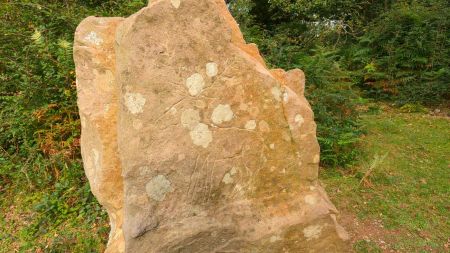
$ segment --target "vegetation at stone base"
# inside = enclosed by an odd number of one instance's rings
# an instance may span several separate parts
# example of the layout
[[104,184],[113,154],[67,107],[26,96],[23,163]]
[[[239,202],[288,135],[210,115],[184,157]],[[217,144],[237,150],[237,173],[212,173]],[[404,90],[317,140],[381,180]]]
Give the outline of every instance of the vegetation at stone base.
[[74,66],[72,58],[72,42],[75,29],[81,20],[90,15],[123,16],[133,13],[147,4],[146,1],[46,1],[41,0],[19,1],[2,0],[0,4],[0,170],[0,252],[97,252],[103,249],[108,234],[107,218],[105,213],[92,195],[82,169],[79,148],[80,126],[76,101]]
[[[427,110],[421,105],[434,105],[449,98],[449,2],[442,0],[407,1],[388,0],[384,1],[350,0],[336,1],[234,0],[229,6],[249,41],[257,43],[271,67],[302,68],[307,74],[307,95],[315,111],[322,154],[322,165],[348,167],[344,176],[335,177],[337,169],[330,170],[325,175],[331,188],[340,184],[349,189],[342,195],[336,195],[340,204],[347,197],[358,204],[362,217],[373,217],[382,211],[384,222],[389,226],[406,227],[414,236],[414,240],[400,239],[405,249],[412,249],[422,243],[438,249],[442,239],[440,230],[448,233],[448,222],[437,225],[444,211],[439,203],[434,210],[425,199],[430,197],[437,203],[442,202],[442,182],[436,179],[443,171],[432,173],[426,170],[443,162],[440,153],[436,150],[439,138],[429,137],[435,144],[422,144],[419,149],[409,148],[413,145],[410,139],[400,140],[394,145],[397,156],[403,153],[423,159],[420,152],[427,151],[427,167],[419,163],[411,165],[408,171],[405,157],[401,157],[400,171],[393,175],[374,172],[366,180],[374,186],[368,190],[373,202],[369,207],[362,204],[368,193],[354,187],[361,174],[358,169],[359,144],[365,154],[373,148],[378,151],[382,146],[367,146],[366,141],[371,140],[370,131],[380,124],[388,124],[391,119],[396,123],[383,129],[387,137],[383,141],[389,144],[391,128],[411,129],[400,118],[416,116],[403,115],[386,119],[382,115],[359,118],[359,108],[368,105],[368,98],[395,102],[408,112]],[[113,1],[89,0],[60,1],[28,0],[24,1],[2,0],[0,6],[0,252],[92,252],[101,251],[107,238],[107,222],[105,214],[91,194],[82,169],[79,151],[79,121],[75,100],[75,86],[72,50],[73,33],[78,23],[88,15],[107,16],[126,16],[146,5],[145,0],[117,0]],[[408,194],[417,183],[413,178],[419,175],[435,184],[427,183],[418,195],[399,195],[397,191]],[[422,228],[432,234],[427,242],[418,238],[415,229]],[[432,131],[419,117],[416,131]],[[369,135],[358,144],[363,131],[366,125]],[[428,215],[422,207],[430,207],[437,218]],[[376,106],[368,106],[369,112],[376,113],[381,110]],[[371,243],[359,242],[359,248],[373,247]],[[436,131],[443,141],[442,130],[440,126]],[[417,219],[408,218],[410,213],[416,213]],[[395,159],[387,158],[395,169]],[[402,184],[398,178],[407,180],[408,184]],[[397,189],[391,183],[398,182]],[[436,120],[438,126],[445,124]]]
[[450,160],[449,154],[450,146],[450,119],[446,117],[432,116],[422,113],[403,113],[397,109],[393,109],[387,106],[379,106],[379,113],[365,113],[362,117],[362,125],[367,129],[367,134],[363,137],[361,146],[363,151],[363,155],[358,163],[347,170],[339,169],[327,169],[321,171],[321,178],[330,197],[344,215],[348,213],[356,214],[360,221],[368,220],[377,221],[379,227],[383,226],[380,237],[376,238],[364,233],[356,235],[357,239],[354,246],[357,252],[388,252],[393,249],[397,252],[447,252],[450,248],[450,223],[449,219],[450,207],[448,200],[450,176],[449,172]]

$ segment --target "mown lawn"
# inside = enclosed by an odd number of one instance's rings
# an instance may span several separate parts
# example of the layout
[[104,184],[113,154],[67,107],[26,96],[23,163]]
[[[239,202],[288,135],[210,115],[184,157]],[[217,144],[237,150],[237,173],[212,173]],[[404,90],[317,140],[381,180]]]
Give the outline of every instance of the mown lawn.
[[362,141],[361,146],[364,154],[356,165],[347,169],[322,169],[321,178],[330,196],[342,213],[343,223],[353,235],[354,247],[357,252],[450,252],[450,119],[446,117],[439,117],[426,114],[406,114],[386,107],[376,115],[363,115],[362,123],[367,132]]

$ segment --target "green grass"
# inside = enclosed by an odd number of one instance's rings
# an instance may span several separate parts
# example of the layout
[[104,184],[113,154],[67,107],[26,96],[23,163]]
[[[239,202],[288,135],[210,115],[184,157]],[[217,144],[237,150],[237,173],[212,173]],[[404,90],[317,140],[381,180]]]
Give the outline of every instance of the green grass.
[[32,193],[24,192],[14,196],[5,196],[5,201],[2,201],[0,220],[0,253],[15,252],[99,252],[103,252],[109,230],[106,218],[104,215],[97,217],[85,217],[73,214],[60,214],[47,221],[49,223],[55,222],[50,225],[41,224],[42,220],[35,216],[40,216],[34,208],[38,202],[42,197],[43,193],[36,192]]
[[[376,115],[366,115],[362,117],[362,123],[368,131],[361,144],[364,155],[353,168],[340,170],[336,169],[323,170],[321,176],[330,196],[339,209],[344,213],[355,214],[361,221],[368,220],[381,220],[384,229],[392,233],[386,233],[386,241],[390,242],[389,248],[402,252],[449,252],[445,245],[449,240],[450,228],[450,119],[435,117],[425,114],[405,114],[389,108]],[[353,246],[359,252],[378,252],[376,247],[360,241]],[[391,236],[395,230],[395,239]]]
[[[19,252],[100,252],[104,250],[109,231],[106,214],[91,194],[82,169],[77,162],[74,166],[65,166],[58,178],[52,178],[54,184],[50,182],[38,184],[17,181],[13,184],[9,184],[0,191],[0,253]],[[42,179],[30,172],[28,176]]]

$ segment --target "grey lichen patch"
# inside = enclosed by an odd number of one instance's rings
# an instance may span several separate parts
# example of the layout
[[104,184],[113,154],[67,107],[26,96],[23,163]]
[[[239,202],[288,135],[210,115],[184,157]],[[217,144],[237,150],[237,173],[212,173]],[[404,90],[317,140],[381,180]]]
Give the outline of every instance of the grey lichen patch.
[[320,225],[311,225],[303,229],[303,233],[308,242],[309,241],[313,239],[318,239],[320,236],[323,227]]
[[199,111],[192,109],[187,109],[181,112],[181,122],[182,126],[190,130],[192,130],[199,124],[200,120],[200,116]]
[[90,33],[85,36],[84,40],[93,44],[97,46],[101,45],[103,43],[103,39],[98,36],[94,31],[91,31]]
[[274,100],[281,101],[282,92],[281,91],[279,87],[275,86],[271,88],[271,92],[273,96],[276,99]]
[[156,201],[163,201],[165,198],[166,194],[174,191],[174,189],[172,186],[170,181],[163,175],[158,175],[150,180],[146,185],[146,191],[148,196],[152,199]]
[[212,141],[212,133],[209,129],[207,125],[202,123],[199,123],[191,130],[190,135],[191,138],[194,144],[194,145],[201,146],[206,149],[208,146]]
[[282,240],[282,238],[278,235],[274,235],[270,237],[270,242],[273,243],[277,242],[278,241]]
[[250,130],[254,130],[256,128],[256,124],[257,125],[255,120],[251,120],[247,121],[245,125],[245,129]]
[[306,195],[304,198],[305,203],[309,205],[315,205],[317,202],[317,198],[313,195]]
[[192,75],[186,80],[186,85],[191,96],[197,96],[202,92],[205,85],[205,83],[202,75],[198,73],[196,73]]
[[233,177],[237,172],[237,170],[234,166],[229,172],[225,174],[222,180],[223,183],[229,185],[227,184],[232,184],[234,181]]
[[170,0],[173,7],[177,9],[180,7],[181,1],[182,0]]
[[296,114],[294,118],[294,122],[296,123],[298,127],[301,127],[302,125],[305,121],[303,117],[301,116],[303,115],[297,114]]
[[103,109],[103,113],[106,114],[109,112],[110,108],[110,104],[106,104]]
[[146,100],[142,94],[136,93],[129,93],[127,92],[124,96],[125,104],[128,110],[133,114],[138,114],[143,112],[143,109],[146,102]]
[[226,184],[230,184],[234,182],[234,181],[230,174],[228,173],[227,172],[223,178],[222,182]]
[[215,62],[211,62],[206,64],[206,73],[209,77],[213,77],[217,75],[218,73],[218,66]]
[[172,115],[176,115],[178,111],[177,110],[175,107],[173,107],[169,109],[169,113]]
[[286,90],[283,94],[283,101],[284,103],[288,103],[289,101],[289,95],[287,91]]
[[225,105],[219,104],[214,110],[212,114],[211,119],[212,120],[214,124],[219,124],[232,120],[232,119],[234,115],[233,111],[231,109],[230,105]]

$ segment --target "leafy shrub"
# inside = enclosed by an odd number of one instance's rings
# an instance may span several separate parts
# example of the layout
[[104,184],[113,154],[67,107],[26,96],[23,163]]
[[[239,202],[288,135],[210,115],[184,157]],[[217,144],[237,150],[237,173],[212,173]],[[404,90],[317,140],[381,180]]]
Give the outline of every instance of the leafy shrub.
[[358,123],[358,118],[359,114],[356,107],[360,97],[353,87],[352,73],[342,68],[338,60],[337,52],[329,49],[320,48],[313,51],[313,55],[300,57],[298,61],[294,66],[304,70],[307,78],[307,84],[306,95],[310,102],[315,113],[315,117],[318,127],[318,138],[321,149],[321,161],[322,165],[333,166],[346,166],[354,162],[359,152],[356,145],[362,132]]
[[394,5],[392,9],[382,15],[371,24],[364,35],[360,38],[358,48],[355,53],[355,62],[360,61],[359,72],[363,87],[369,95],[379,98],[390,98],[401,104],[409,103],[438,104],[444,100],[450,98],[450,60],[448,56],[450,52],[450,9],[449,4],[442,1],[431,1],[427,4],[415,2],[410,4],[402,3]]
[[[81,164],[79,148],[80,123],[76,103],[76,93],[72,45],[75,28],[83,18],[92,15],[122,16],[132,13],[147,4],[144,0],[95,1],[48,1],[38,0],[36,1],[4,1],[0,6],[0,112],[0,212],[0,222],[11,206],[23,206],[21,213],[13,213],[9,215],[20,215],[27,225],[10,231],[4,223],[0,224],[0,236],[12,237],[21,251],[41,251],[45,248],[44,252],[84,252],[103,251],[99,249],[106,239],[106,215],[90,192]],[[79,229],[94,231],[81,236]],[[15,195],[26,196],[16,200]]]
[[240,0],[231,5],[231,9],[239,22],[247,41],[256,43],[270,66],[277,68],[281,67],[285,69],[300,68],[306,73],[306,95],[310,102],[315,113],[315,117],[318,127],[318,138],[321,149],[321,164],[325,166],[346,166],[354,162],[358,153],[356,148],[361,132],[358,122],[358,112],[355,107],[359,97],[358,92],[354,88],[353,73],[347,70],[341,60],[340,51],[332,48],[313,44],[318,41],[316,33],[326,36],[333,33],[331,28],[321,27],[317,30],[313,30],[312,26],[318,28],[317,25],[306,22],[287,22],[279,24],[270,30],[263,28],[255,21],[251,11],[254,5],[252,1]]

